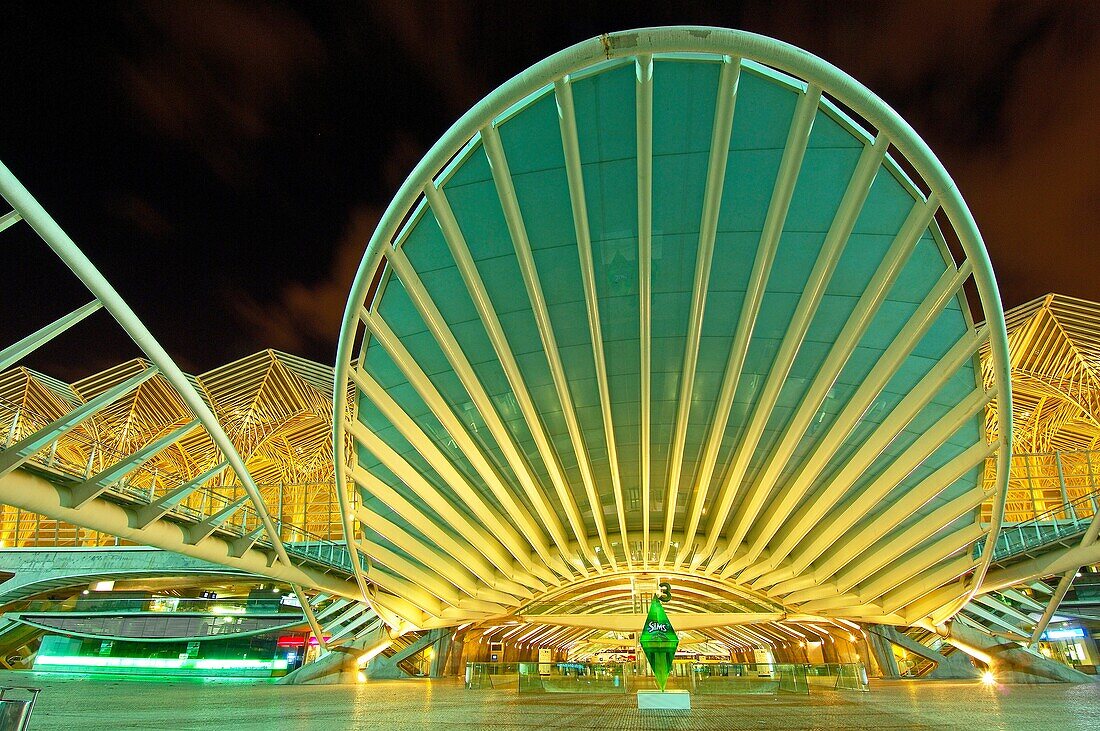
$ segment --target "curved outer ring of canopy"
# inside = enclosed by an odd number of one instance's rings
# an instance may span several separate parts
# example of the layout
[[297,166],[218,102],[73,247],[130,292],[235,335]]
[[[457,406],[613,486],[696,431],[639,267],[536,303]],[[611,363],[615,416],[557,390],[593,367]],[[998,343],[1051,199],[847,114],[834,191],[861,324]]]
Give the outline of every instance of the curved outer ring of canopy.
[[[509,107],[556,80],[598,62],[642,54],[685,53],[720,54],[758,62],[818,86],[887,136],[892,146],[902,154],[935,196],[958,238],[965,255],[971,263],[990,342],[1000,443],[993,497],[993,513],[985,541],[993,546],[1000,529],[1008,480],[1011,438],[1011,396],[1008,346],[1003,309],[988,254],[974,218],[946,169],[912,127],[880,98],[845,72],[801,49],[778,40],[739,30],[682,26],[640,29],[606,34],[576,44],[541,61],[501,85],[462,116],[422,158],[399,189],[371,237],[355,277],[341,327],[335,367],[334,442],[337,485],[346,485],[346,397],[360,314],[384,248],[391,242],[426,186],[460,148]],[[356,575],[366,599],[376,606],[391,625],[401,624],[403,619],[380,603],[378,595],[369,589],[353,530],[354,508],[347,490],[338,489],[345,534]],[[993,551],[985,551],[963,596],[944,606],[931,619],[938,624],[948,620],[976,593],[988,569]]]

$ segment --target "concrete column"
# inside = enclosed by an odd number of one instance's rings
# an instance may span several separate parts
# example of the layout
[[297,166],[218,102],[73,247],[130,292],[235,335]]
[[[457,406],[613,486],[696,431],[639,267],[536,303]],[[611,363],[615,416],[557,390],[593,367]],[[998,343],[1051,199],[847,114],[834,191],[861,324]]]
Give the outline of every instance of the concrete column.
[[435,653],[432,659],[429,675],[432,678],[439,678],[444,676],[448,667],[450,651],[457,644],[452,642],[452,634],[450,630],[446,629],[436,630],[440,635],[435,645]]
[[986,654],[991,658],[991,669],[1001,682],[1032,683],[1061,682],[1081,684],[1099,682],[1097,678],[1088,675],[1025,648],[1016,642],[1004,641],[986,634],[956,620],[948,625],[948,641],[955,643],[960,650],[973,654],[974,649]]
[[936,663],[936,667],[924,677],[931,679],[971,679],[979,677],[979,673],[965,653],[961,652],[955,652],[949,655],[944,655],[917,642],[896,628],[891,626],[868,627],[872,636],[881,635],[884,639],[905,649],[914,654]]
[[873,631],[868,631],[868,639],[869,653],[877,665],[883,678],[900,678],[900,672],[892,649],[889,642],[885,638]]

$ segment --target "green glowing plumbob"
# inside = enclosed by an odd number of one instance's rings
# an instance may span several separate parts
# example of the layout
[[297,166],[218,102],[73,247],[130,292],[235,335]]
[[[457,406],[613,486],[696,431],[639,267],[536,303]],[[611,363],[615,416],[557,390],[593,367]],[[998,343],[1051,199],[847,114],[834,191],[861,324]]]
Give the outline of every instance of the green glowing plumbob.
[[655,596],[651,602],[643,630],[640,637],[640,644],[653,671],[659,690],[664,691],[678,644],[678,638],[667,616],[660,600]]

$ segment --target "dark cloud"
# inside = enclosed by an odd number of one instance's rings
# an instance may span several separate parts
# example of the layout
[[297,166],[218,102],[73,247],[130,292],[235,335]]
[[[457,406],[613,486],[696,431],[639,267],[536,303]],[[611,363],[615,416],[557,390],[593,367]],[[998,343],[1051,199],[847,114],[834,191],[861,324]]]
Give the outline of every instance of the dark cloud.
[[331,267],[327,275],[315,282],[292,281],[261,302],[246,292],[234,289],[227,292],[225,298],[242,324],[265,346],[295,353],[308,353],[320,347],[330,347],[335,343],[353,279],[365,247],[381,215],[381,210],[365,205],[352,210],[341,238],[336,244]]
[[[378,0],[368,3],[128,2],[64,5],[26,1],[12,4],[0,29],[0,59],[10,80],[0,112],[0,156],[40,198],[174,353],[187,356],[203,370],[264,347],[278,347],[330,363],[351,277],[379,215],[416,161],[459,115],[498,84],[560,48],[606,31],[651,25],[694,24],[737,27],[787,40],[844,68],[895,107],[931,145],[953,175],[981,226],[1008,306],[1051,290],[1100,300],[1097,199],[1100,188],[1096,126],[1100,103],[1091,91],[1100,73],[1100,3],[978,0],[909,2],[756,0],[729,2],[558,4],[408,0]],[[39,282],[55,263],[20,252],[19,266],[35,273],[28,291],[6,295],[30,313],[0,323],[0,342],[10,342],[55,313]],[[115,336],[87,338],[96,359],[119,360],[132,355]]]
[[162,136],[191,145],[216,174],[231,178],[247,173],[249,147],[272,133],[273,116],[281,106],[292,104],[301,87],[324,62],[324,45],[305,20],[289,9],[275,4],[206,0],[202,2],[152,2],[143,5],[126,21],[135,49],[120,59],[119,70],[122,86],[134,104]]

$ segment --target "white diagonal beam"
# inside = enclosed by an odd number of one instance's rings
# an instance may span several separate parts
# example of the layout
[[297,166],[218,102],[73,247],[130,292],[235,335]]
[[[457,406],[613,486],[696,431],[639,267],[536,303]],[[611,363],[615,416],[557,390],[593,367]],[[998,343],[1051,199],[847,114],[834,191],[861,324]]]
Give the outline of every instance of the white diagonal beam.
[[[811,575],[802,574],[816,558],[801,550],[792,555],[790,565],[762,577],[755,583],[762,586],[776,584],[770,592],[781,594],[821,583],[830,577],[855,556],[860,555],[927,503],[996,451],[997,444],[978,443],[958,455],[936,470],[894,502],[883,512],[861,522],[827,548]],[[842,513],[835,517],[835,521],[844,521]],[[971,492],[987,494],[979,487]]]
[[[682,471],[702,329],[730,145],[741,60],[727,58],[722,62],[715,107],[692,290],[676,412],[670,449],[664,507],[665,516],[663,537],[660,555],[661,563],[670,550],[676,515],[676,507]],[[808,124],[801,130],[796,130],[805,114],[797,114],[788,140],[805,150],[805,139],[799,140],[798,131],[805,131],[808,137]],[[784,153],[784,162],[789,166],[793,157],[795,176],[802,156],[794,149],[791,154]],[[776,189],[783,188],[790,170],[781,167]],[[760,267],[754,266],[753,274],[760,275]],[[771,267],[765,267],[762,276],[766,282],[766,270]],[[764,256],[757,256],[758,264]],[[800,112],[805,105],[800,104]]]
[[[864,415],[871,404],[934,323],[948,303],[957,293],[971,273],[970,262],[964,262],[958,270],[948,269],[883,353],[830,426],[828,431],[766,511],[768,518],[762,525],[756,527],[754,540],[743,561],[752,563],[813,485],[829,461]],[[938,375],[942,374],[944,367],[938,363],[932,370]],[[732,572],[729,567],[722,573]],[[959,342],[968,343],[966,338]]]
[[953,522],[979,505],[985,498],[983,491],[971,491],[947,503],[933,511],[919,522],[889,536],[871,549],[853,557],[849,564],[836,574],[836,578],[828,584],[827,591],[821,591],[822,587],[808,589],[790,594],[784,599],[796,603],[828,595],[828,590],[840,593],[846,593],[875,573],[903,557],[930,537],[932,533]]
[[0,216],[0,233],[9,227],[22,220],[22,216],[18,212],[14,210]]
[[555,82],[555,91],[558,103],[560,127],[580,266],[593,353],[593,358],[615,505],[624,555],[628,568],[633,568],[628,542],[625,508],[618,458],[599,309],[599,301],[596,285],[587,207],[571,83],[567,78]]
[[601,546],[613,568],[616,561],[608,541],[602,503],[597,492],[585,441],[575,410],[567,376],[562,363],[553,327],[528,237],[503,146],[496,127],[490,124],[482,130],[482,140],[490,165],[495,184],[541,341],[566,425]]
[[[738,546],[748,528],[750,508],[767,500],[773,488],[840,373],[852,351],[863,337],[938,207],[936,200],[931,198],[926,202],[918,202],[914,206],[821,365],[760,472],[760,476],[751,487],[735,517],[729,546]],[[692,564],[693,569],[710,551],[698,553]],[[708,546],[712,539],[715,525],[708,526]]]
[[[473,511],[476,516],[502,540],[512,554],[529,570],[533,566],[527,542],[546,563],[554,563],[540,529],[526,510],[515,501],[515,497],[500,484],[489,483],[492,490],[511,517],[526,530],[526,540],[487,504],[478,491],[443,453],[434,442],[373,377],[358,367],[351,368],[350,375],[357,386],[440,476]],[[373,314],[364,312],[364,318],[369,330],[383,347],[394,359],[443,426],[461,447],[473,446],[464,428],[426,375],[385,322]]]
[[[497,567],[492,563],[463,536],[455,537],[422,508],[408,500],[392,487],[373,474],[360,467],[352,467],[351,478],[365,494],[378,500],[419,532],[470,569],[477,576],[488,583],[496,576],[501,575]],[[514,580],[539,592],[546,591],[546,584],[526,574],[510,575]],[[365,524],[369,524],[371,509],[360,504],[355,517]]]
[[0,477],[28,461],[51,442],[75,427],[85,419],[114,402],[158,373],[159,369],[153,365],[139,373],[105,391],[30,435],[13,444],[0,453]]
[[464,515],[395,450],[364,425],[353,420],[346,423],[347,428],[358,443],[373,455],[392,472],[429,507],[439,515],[442,519],[497,567],[507,575],[513,571],[513,557],[500,539],[485,528]]
[[[881,134],[872,144],[865,146],[831,225],[764,384],[753,406],[748,422],[744,427],[724,483],[738,489],[784,385],[864,204],[888,146],[888,140]],[[695,491],[696,499],[689,516],[689,521],[678,563],[684,560],[694,540],[722,440],[725,434],[748,344],[737,343],[727,364],[714,419],[708,434]],[[781,228],[772,232],[770,240],[761,239],[761,250],[769,253],[769,270],[781,233]],[[752,513],[759,509],[758,505],[746,505],[745,512]],[[745,316],[744,312],[738,328],[746,327]],[[787,206],[794,187],[786,195]]]
[[[523,595],[530,596],[530,591],[523,591],[519,596],[494,588],[472,572],[454,557],[441,551],[437,547],[410,533],[398,525],[375,513],[360,510],[359,515],[366,518],[364,524],[388,542],[416,560],[424,570],[435,574],[458,589],[471,598],[486,600],[509,606],[518,606]],[[515,589],[522,589],[521,585],[513,583]]]
[[155,455],[181,439],[199,425],[199,420],[192,420],[162,436],[81,483],[71,487],[65,501],[66,507],[78,508],[89,500],[99,495],[106,490],[115,482],[139,467]]
[[[945,414],[929,429],[916,440],[870,483],[826,515],[818,510],[816,523],[798,544],[798,558],[794,565],[804,567],[819,556],[839,539],[899,485],[901,481],[957,433],[962,426],[985,408],[995,396],[995,392],[975,390]],[[989,447],[983,437],[976,446],[982,454],[988,453]],[[822,494],[823,501],[829,502],[829,496]],[[755,582],[753,587],[760,588],[761,584]]]
[[[803,504],[783,526],[782,538],[767,561],[747,568],[738,580],[746,581],[776,567],[848,491],[871,466],[882,452],[940,391],[962,366],[973,358],[984,339],[981,334],[967,333],[953,346],[891,411],[827,482],[815,491],[811,500]],[[975,390],[943,416],[936,425],[948,432],[940,437],[945,441],[968,419],[985,406],[995,395],[994,391]],[[761,536],[756,539],[749,551],[750,557],[766,539]],[[936,439],[929,436],[915,445],[918,450]],[[843,430],[838,418],[831,429]]]
[[[387,258],[398,278],[460,381],[532,505],[541,522],[565,560],[569,561],[568,542],[560,519],[516,443],[514,435],[506,427],[495,406],[443,316],[406,256],[401,249],[388,249]],[[480,447],[461,424],[456,440],[484,481],[493,485],[494,495],[499,491],[508,491]]]
[[[481,320],[514,396],[553,484],[584,558],[593,566],[599,566],[600,562],[588,544],[587,534],[575,500],[553,447],[529,392],[478,270],[444,193],[430,182],[424,188],[425,194]],[[573,563],[578,569],[583,571],[583,565]]]
[[141,507],[136,512],[131,526],[138,529],[143,528],[162,517],[173,509],[185,498],[230,465],[226,461],[222,461],[185,482],[148,505]]
[[103,307],[99,300],[94,300],[36,331],[10,346],[0,351],[0,371],[5,370],[28,354]]

